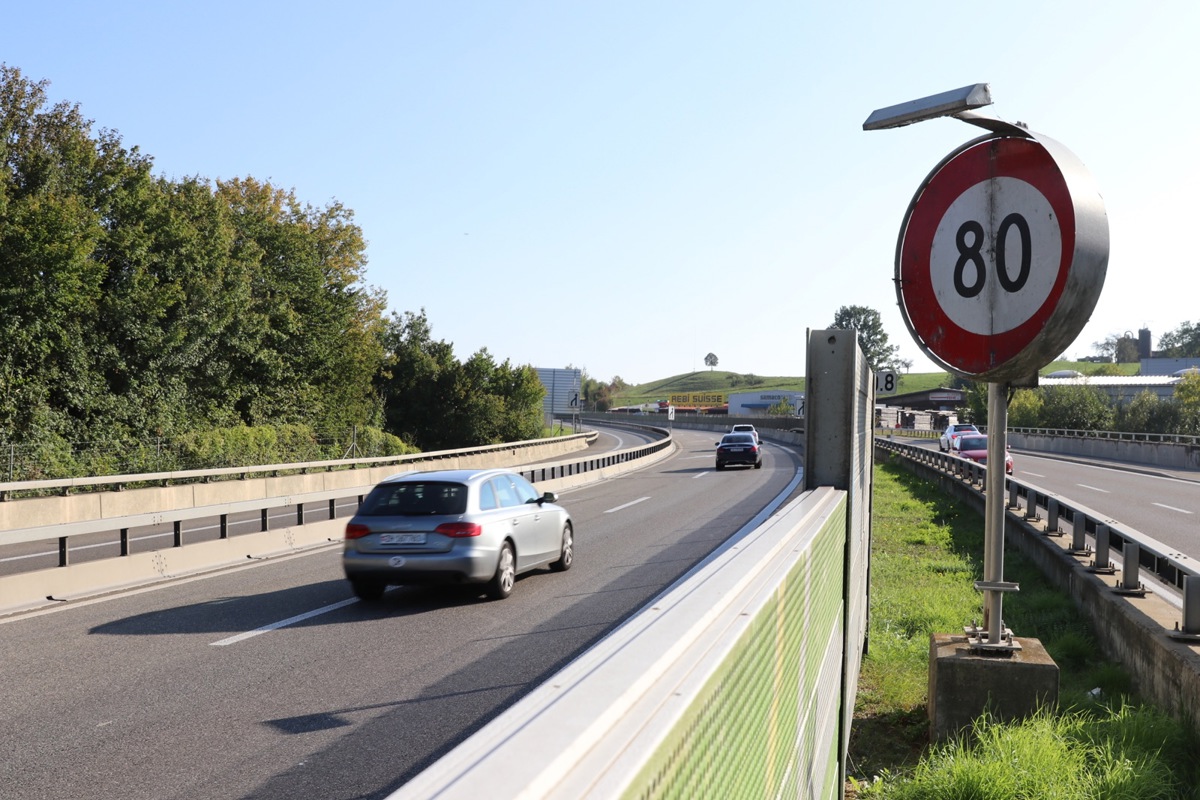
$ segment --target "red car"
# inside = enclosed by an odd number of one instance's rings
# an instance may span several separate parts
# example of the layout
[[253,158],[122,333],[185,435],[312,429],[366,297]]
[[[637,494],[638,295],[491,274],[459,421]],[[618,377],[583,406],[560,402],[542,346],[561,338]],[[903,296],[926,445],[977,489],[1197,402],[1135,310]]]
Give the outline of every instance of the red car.
[[[986,465],[988,456],[988,438],[985,434],[961,434],[951,442],[952,452],[957,455],[973,462]],[[1012,474],[1014,469],[1012,454],[1006,451],[1005,470],[1006,474]]]

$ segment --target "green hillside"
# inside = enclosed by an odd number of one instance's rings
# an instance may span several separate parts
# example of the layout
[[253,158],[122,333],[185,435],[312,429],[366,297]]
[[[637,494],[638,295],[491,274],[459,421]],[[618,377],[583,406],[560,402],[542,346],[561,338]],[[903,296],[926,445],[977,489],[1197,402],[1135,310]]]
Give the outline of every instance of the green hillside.
[[[690,392],[720,392],[726,394],[748,392],[789,391],[805,391],[806,381],[804,377],[771,377],[717,370],[704,370],[685,373],[627,388],[614,396],[615,406],[638,405],[667,399],[670,394]],[[1138,375],[1139,363],[1110,364],[1060,360],[1051,363],[1039,371],[1042,375],[1061,370],[1074,370],[1086,375]],[[948,372],[900,374],[898,394],[905,394],[950,386],[953,379]]]

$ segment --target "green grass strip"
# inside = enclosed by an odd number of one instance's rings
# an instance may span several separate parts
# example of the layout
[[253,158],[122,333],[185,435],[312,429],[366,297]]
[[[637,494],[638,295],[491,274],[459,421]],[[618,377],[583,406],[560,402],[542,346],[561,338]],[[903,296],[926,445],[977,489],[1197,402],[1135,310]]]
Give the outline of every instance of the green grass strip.
[[982,575],[983,519],[978,513],[897,464],[882,463],[876,467],[874,486],[869,651],[862,667],[850,748],[851,796],[862,798],[995,798],[1200,798],[1199,743],[1189,727],[1138,701],[1126,671],[1103,657],[1088,625],[1065,593],[1049,585],[1039,571],[1016,550],[1005,549],[1005,578],[1019,583],[1022,591],[1005,597],[1004,619],[1016,636],[1038,638],[1060,668],[1060,705],[1022,722],[1002,724],[983,716],[969,734],[941,746],[930,747],[927,705],[930,636],[935,633],[958,633],[966,623],[981,618],[982,598],[972,585]]

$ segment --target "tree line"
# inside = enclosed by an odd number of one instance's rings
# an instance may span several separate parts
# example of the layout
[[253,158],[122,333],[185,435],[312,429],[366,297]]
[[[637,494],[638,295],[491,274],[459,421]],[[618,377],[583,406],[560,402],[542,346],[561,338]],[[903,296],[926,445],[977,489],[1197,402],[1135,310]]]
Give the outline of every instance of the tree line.
[[[48,103],[45,81],[30,81],[17,69],[0,63],[0,382],[0,443],[59,454],[73,442],[88,441],[114,449],[153,439],[241,429],[307,431],[315,442],[322,432],[364,429],[363,437],[385,452],[448,448],[532,438],[541,435],[541,385],[531,367],[498,362],[484,349],[460,363],[446,342],[434,341],[425,312],[386,315],[384,293],[365,285],[365,240],[351,210],[336,202],[320,207],[304,203],[291,192],[250,177],[213,181],[197,176],[174,179],[153,175],[153,159],[108,129],[96,131],[74,103]],[[195,442],[196,453],[214,448]]]

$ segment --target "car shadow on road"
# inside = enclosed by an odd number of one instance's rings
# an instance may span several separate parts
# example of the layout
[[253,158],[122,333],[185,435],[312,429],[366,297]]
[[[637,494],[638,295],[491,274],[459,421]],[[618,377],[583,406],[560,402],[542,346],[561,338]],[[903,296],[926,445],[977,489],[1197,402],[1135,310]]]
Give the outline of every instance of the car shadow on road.
[[331,580],[277,591],[223,597],[200,603],[176,606],[135,615],[94,626],[88,633],[103,635],[144,636],[184,634],[234,635],[269,626],[285,627],[279,623],[296,618],[296,609],[308,609],[310,616],[288,623],[286,627],[310,627],[425,613],[429,611],[483,602],[483,586],[395,586],[378,603],[357,602],[346,580]]

